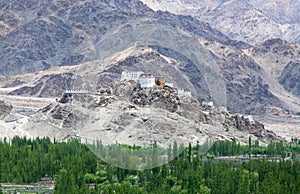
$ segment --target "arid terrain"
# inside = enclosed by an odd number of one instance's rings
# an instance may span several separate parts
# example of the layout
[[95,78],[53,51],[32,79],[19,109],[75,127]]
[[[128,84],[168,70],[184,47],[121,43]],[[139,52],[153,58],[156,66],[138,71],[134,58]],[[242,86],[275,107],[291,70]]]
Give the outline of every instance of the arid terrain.
[[[200,5],[195,1],[182,1],[178,0],[168,1],[101,1],[85,0],[81,1],[61,0],[29,0],[24,3],[14,0],[0,2],[0,99],[13,107],[12,116],[7,121],[1,120],[2,129],[1,134],[17,135],[24,134],[31,136],[46,135],[51,131],[53,137],[56,132],[61,139],[67,134],[77,134],[54,125],[45,131],[39,131],[36,118],[51,118],[51,112],[42,113],[39,111],[50,104],[60,105],[58,102],[67,90],[76,90],[87,91],[93,94],[103,88],[108,88],[119,81],[122,71],[141,71],[163,77],[176,88],[190,91],[193,97],[201,104],[202,101],[212,101],[216,107],[226,107],[231,114],[244,115],[251,115],[266,126],[267,130],[273,130],[287,139],[298,135],[299,128],[298,121],[300,109],[299,83],[299,59],[300,55],[299,38],[299,20],[297,2],[292,8],[290,3],[282,4],[277,0],[273,6],[266,1],[227,1],[207,0]],[[244,134],[243,141],[248,135]]]

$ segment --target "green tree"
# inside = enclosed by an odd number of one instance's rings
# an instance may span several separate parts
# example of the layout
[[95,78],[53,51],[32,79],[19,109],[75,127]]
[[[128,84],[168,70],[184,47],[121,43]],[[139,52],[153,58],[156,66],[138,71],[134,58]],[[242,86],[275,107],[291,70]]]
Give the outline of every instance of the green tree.
[[188,160],[190,164],[192,160],[192,158],[191,160],[192,156],[192,149],[191,142],[189,142],[188,153]]
[[173,157],[174,159],[177,158],[178,152],[178,146],[176,141],[174,141],[173,146]]
[[199,193],[202,194],[211,194],[211,189],[204,185],[202,185],[201,184]]
[[68,187],[67,183],[68,183],[67,171],[64,169],[62,169],[59,174],[56,178],[55,191],[55,193],[59,194],[60,193],[67,193]]
[[251,158],[251,154],[252,142],[251,136],[250,135],[248,140],[249,154],[249,158]]
[[56,180],[55,189],[55,194],[63,194],[61,193],[68,194],[74,194],[78,192],[78,188],[75,183],[75,179],[74,175],[68,172],[67,170],[63,169],[62,169],[57,176]]

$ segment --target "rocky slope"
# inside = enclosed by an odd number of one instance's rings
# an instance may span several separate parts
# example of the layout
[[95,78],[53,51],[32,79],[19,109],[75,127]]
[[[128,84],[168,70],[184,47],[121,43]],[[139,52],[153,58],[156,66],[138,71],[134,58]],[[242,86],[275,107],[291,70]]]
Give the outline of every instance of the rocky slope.
[[[24,86],[14,90],[13,91],[8,94],[10,95],[30,96],[45,97],[55,97],[59,96],[72,87],[71,84],[73,80],[74,74],[70,73],[61,73],[59,74],[53,74],[45,75],[40,78],[39,79],[35,85],[31,86]],[[18,86],[18,84],[14,83],[13,84],[14,86]]]
[[250,3],[256,7],[260,7],[258,8],[266,15],[273,20],[279,23],[283,24],[287,23],[290,24],[299,23],[300,19],[299,13],[300,9],[300,2],[295,0],[282,1],[278,0],[267,1],[263,0],[249,0]]
[[[266,107],[261,113],[266,113],[266,109],[270,108],[274,106],[281,107],[292,112],[296,113],[300,111],[300,98],[284,86],[284,88],[279,78],[289,63],[298,63],[300,55],[300,48],[298,44],[293,44],[280,39],[271,39],[258,46],[252,46],[246,49],[238,50],[216,42],[199,39],[200,43],[212,52],[216,56],[215,59],[220,68],[223,75],[226,80],[227,95],[228,99],[233,99],[226,104],[228,104],[234,100],[238,99],[238,103],[241,107],[238,109],[233,110],[239,112],[242,110],[247,111],[248,108],[253,107],[258,111],[259,107]],[[263,98],[271,100],[263,106],[252,105],[248,107],[247,102],[262,102]],[[295,76],[290,80],[293,88],[297,83],[295,77],[298,74],[294,74]],[[242,91],[244,92],[235,93],[235,91]],[[235,96],[239,96],[239,98],[235,98]],[[281,102],[281,106],[277,102]],[[244,97],[243,94],[247,94]],[[265,102],[269,100],[263,100]],[[256,97],[253,95],[257,94]]]
[[[247,55],[257,62],[264,70],[264,76],[262,76],[266,83],[269,87],[269,91],[290,107],[295,107],[287,110],[294,110],[294,112],[299,112],[300,110],[299,106],[300,102],[300,98],[295,94],[300,90],[295,87],[298,81],[297,80],[297,73],[293,74],[294,76],[290,77],[288,82],[286,79],[287,75],[291,76],[286,70],[291,64],[295,64],[299,63],[300,51],[299,45],[290,43],[286,41],[279,39],[272,39],[265,42],[261,45],[256,47],[253,47],[243,51]],[[297,65],[294,65],[293,70],[297,70]],[[287,86],[289,83],[291,86]]]
[[0,120],[2,120],[11,112],[12,108],[12,106],[10,106],[4,103],[4,101],[0,101],[0,113],[1,111],[0,116]]
[[[264,74],[261,68],[250,58],[241,52],[224,46],[223,53],[219,53],[215,50],[214,42],[207,43],[205,47],[209,48],[215,62],[214,68],[204,64],[198,64],[192,60],[174,50],[163,47],[151,45],[147,46],[142,44],[131,47],[117,54],[108,62],[103,64],[102,68],[99,68],[97,63],[85,64],[79,65],[76,69],[71,72],[63,74],[66,79],[48,79],[54,77],[61,77],[61,75],[43,76],[36,80],[32,87],[25,86],[10,92],[10,94],[27,95],[29,94],[41,97],[50,96],[55,98],[63,93],[62,89],[54,89],[59,85],[75,90],[82,90],[95,91],[108,86],[112,83],[119,80],[122,71],[142,71],[165,77],[168,82],[173,83],[176,87],[191,91],[194,96],[201,101],[206,100],[212,100],[218,106],[227,106],[229,110],[249,114],[263,114],[268,106],[277,106],[282,107],[283,105],[273,94],[268,91],[268,87],[262,78]],[[70,75],[74,75],[75,79],[71,79]],[[211,60],[210,65],[214,64]],[[23,79],[22,82],[27,82]],[[47,81],[45,82],[45,76]]]
[[[120,47],[128,46],[133,43],[132,39],[151,41],[149,39],[159,42],[160,40],[157,35],[169,29],[173,31],[178,31],[175,27],[179,27],[185,30],[207,38],[224,42],[235,43],[226,36],[210,27],[210,25],[199,21],[189,17],[181,17],[166,13],[154,12],[144,5],[139,1],[97,1],[87,0],[79,2],[68,0],[60,1],[56,0],[46,1],[40,1],[28,0],[25,4],[15,0],[1,2],[0,16],[3,18],[2,25],[5,26],[1,32],[2,36],[0,44],[1,53],[0,58],[3,64],[0,68],[0,75],[8,76],[13,75],[44,70],[56,66],[68,66],[90,61],[106,57],[120,50]],[[125,36],[118,38],[116,42],[108,42],[110,36],[121,31]],[[146,24],[149,31],[142,31],[141,27],[145,27]],[[131,35],[141,33],[136,38]],[[12,28],[11,25],[17,23]]]
[[262,44],[258,46],[249,48],[246,53],[252,58],[259,64],[260,64],[265,71],[271,74],[275,79],[279,78],[282,72],[288,63],[298,61],[300,57],[300,46],[297,44],[290,43],[281,39],[271,39],[266,41]]
[[[0,43],[0,59],[4,65],[0,65],[1,87],[12,91],[8,94],[42,97],[52,97],[56,98],[67,89],[96,90],[118,80],[121,72],[125,70],[140,70],[158,75],[165,76],[169,82],[174,83],[177,87],[190,90],[198,100],[213,100],[216,105],[227,106],[229,110],[247,114],[265,114],[268,107],[279,107],[296,113],[300,106],[293,102],[297,99],[286,102],[281,93],[285,91],[287,96],[293,93],[289,90],[281,90],[278,79],[290,59],[297,59],[297,45],[278,41],[268,41],[260,46],[253,47],[245,43],[233,40],[211,27],[209,23],[202,22],[191,16],[177,15],[167,12],[159,11],[155,12],[139,1],[97,1],[85,0],[81,1],[63,0],[39,1],[29,0],[24,3],[14,0],[1,2],[0,10],[3,19],[1,22],[4,26]],[[238,2],[213,1],[206,1],[208,10],[221,4],[229,9],[228,3]],[[277,51],[280,68],[276,67],[276,61],[269,66],[269,62],[274,59]],[[254,6],[245,6],[247,1],[240,2],[246,11]],[[274,65],[276,70],[276,76],[268,75]]]
[[280,84],[282,84],[285,89],[293,94],[297,96],[300,96],[300,62],[295,63],[291,62],[285,67],[285,68],[282,73],[282,74],[279,79]]
[[263,125],[259,123],[234,114],[220,111],[219,109],[200,105],[198,101],[194,98],[186,97],[179,97],[176,88],[164,87],[158,87],[146,90],[139,90],[135,82],[120,82],[115,84],[108,90],[111,91],[111,95],[71,94],[65,94],[58,104],[52,104],[42,109],[39,114],[46,115],[53,125],[57,125],[79,137],[91,140],[101,139],[104,144],[109,144],[113,142],[141,145],[150,145],[155,139],[160,146],[167,147],[175,141],[186,144],[190,141],[195,145],[197,141],[203,142],[208,138],[213,140],[222,139],[234,140],[246,143],[249,134],[263,143],[274,141],[283,140],[272,132],[265,130]]
[[[227,106],[232,108],[230,110],[235,112],[239,112],[249,114],[256,114],[263,115],[266,111],[267,107],[274,106],[281,107],[285,107],[284,103],[282,103],[274,93],[270,92],[269,87],[271,87],[273,83],[269,83],[265,78],[265,72],[263,68],[252,58],[243,51],[230,48],[213,41],[207,41],[200,38],[199,42],[212,52],[216,56],[215,59],[217,63],[220,67],[222,73],[226,81],[227,97]],[[276,84],[278,82],[275,80]],[[274,80],[273,78],[270,79]]]
[[[297,108],[291,108],[279,99],[276,94],[269,91],[269,87],[273,87],[273,83],[266,79],[265,71],[248,55],[243,52],[213,41],[208,41],[201,39],[198,43],[208,49],[210,53],[206,54],[211,57],[210,65],[205,63],[200,64],[184,55],[172,49],[164,47],[152,45],[147,46],[141,42],[112,56],[109,60],[90,63],[84,63],[67,71],[59,72],[52,75],[45,75],[47,72],[41,73],[40,77],[29,82],[19,76],[18,75],[15,81],[12,77],[11,82],[13,83],[17,81],[22,83],[27,81],[29,86],[24,86],[14,90],[9,94],[28,95],[28,94],[40,97],[51,97],[56,98],[63,93],[64,89],[96,91],[101,88],[107,87],[112,83],[119,80],[122,71],[142,71],[165,77],[167,81],[173,83],[176,87],[191,91],[194,96],[201,101],[204,100],[213,100],[217,106],[227,106],[229,110],[246,114],[257,114],[261,115],[265,113],[267,108],[271,106],[275,106],[280,107],[297,112]],[[275,77],[270,78],[277,84]]]
[[289,0],[287,1],[271,0],[206,0],[201,2],[194,0],[187,1],[179,0],[162,1],[154,0],[141,0],[155,10],[163,10],[178,14],[195,16],[202,21],[206,21],[213,25],[214,27],[230,37],[235,39],[248,42],[250,44],[260,44],[266,40],[272,38],[282,38],[289,41],[300,43],[299,31],[300,33],[299,16],[300,5],[299,1]]
[[195,98],[191,97],[178,96],[178,89],[169,87],[157,87],[145,90],[140,90],[135,82],[116,82],[112,86],[105,89],[109,94],[65,94],[57,102],[53,102],[36,113],[29,115],[22,115],[16,112],[10,107],[1,102],[1,112],[6,112],[0,120],[0,137],[4,136],[10,138],[16,135],[25,135],[29,137],[39,137],[48,136],[57,140],[62,141],[69,137],[79,138],[85,141],[91,141],[101,139],[104,144],[110,144],[116,142],[134,145],[151,145],[155,139],[159,146],[167,147],[174,142],[188,144],[189,141],[194,144],[199,143],[203,143],[208,139],[212,141],[219,140],[234,140],[246,144],[248,140],[248,136],[251,135],[253,140],[257,139],[263,144],[273,141],[283,141],[285,140],[270,131],[265,129],[263,125],[257,121],[253,121],[243,116],[234,114],[218,108],[201,105]]
[[29,137],[39,137],[48,136],[57,140],[63,141],[69,138],[78,138],[90,142],[101,139],[103,144],[110,144],[116,142],[134,145],[151,145],[155,139],[159,146],[167,147],[175,141],[186,144],[190,142],[194,144],[204,142],[208,139],[212,141],[219,140],[234,140],[246,144],[250,134],[253,140],[258,139],[262,145],[272,141],[286,141],[278,136],[272,131],[265,129],[264,125],[255,120],[253,121],[245,116],[232,113],[220,108],[201,105],[194,97],[188,97],[178,96],[178,89],[169,87],[157,87],[145,90],[140,90],[136,82],[130,82],[117,82],[106,88],[101,88],[98,94],[71,94],[67,93],[60,98],[57,102],[53,102],[36,113],[26,116],[18,113],[14,111],[10,111],[12,107],[1,105],[1,109],[8,110],[4,117],[0,119],[0,137],[4,136],[10,138],[16,135],[25,135]]

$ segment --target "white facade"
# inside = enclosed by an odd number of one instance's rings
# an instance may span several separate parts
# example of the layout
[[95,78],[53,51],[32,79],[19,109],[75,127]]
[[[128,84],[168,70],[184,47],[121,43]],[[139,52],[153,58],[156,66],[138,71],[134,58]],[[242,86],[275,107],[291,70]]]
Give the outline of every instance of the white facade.
[[144,73],[140,71],[136,71],[134,72],[122,72],[121,77],[121,81],[129,81],[133,80],[134,81],[138,81],[140,76],[140,75],[144,74]]
[[255,123],[255,121],[252,115],[245,115],[244,118],[249,120],[250,123],[253,124]]
[[66,89],[65,94],[89,94],[90,92],[89,91],[77,90],[67,90]]
[[224,113],[228,112],[227,109],[227,107],[222,106],[220,108],[219,106],[219,110],[222,112],[226,112]]
[[174,87],[174,84],[172,83],[167,82],[166,81],[165,86],[168,86],[172,88]]
[[178,89],[178,96],[184,96],[184,89]]
[[183,89],[179,89],[178,92],[178,96],[181,97],[192,97],[192,95],[190,91],[186,91]]
[[184,96],[188,97],[192,97],[192,93],[189,91],[185,91],[184,94]]
[[154,87],[155,85],[155,79],[154,75],[150,74],[141,74],[138,79],[139,85],[140,83],[140,88],[147,88]]
[[203,100],[202,105],[207,106],[213,107],[214,105],[215,104],[211,101],[204,101]]

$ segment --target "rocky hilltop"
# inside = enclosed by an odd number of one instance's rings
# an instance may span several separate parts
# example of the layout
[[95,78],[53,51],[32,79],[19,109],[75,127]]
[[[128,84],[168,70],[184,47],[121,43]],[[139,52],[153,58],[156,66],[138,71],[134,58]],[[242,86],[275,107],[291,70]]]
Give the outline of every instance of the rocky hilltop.
[[249,134],[263,143],[267,143],[271,141],[279,141],[283,140],[272,132],[264,129],[262,124],[247,117],[227,112],[216,107],[201,105],[194,97],[178,96],[178,90],[167,86],[163,87],[156,87],[143,90],[139,89],[136,83],[132,82],[121,82],[113,84],[110,88],[103,89],[102,94],[85,94],[69,93],[64,95],[57,104],[52,104],[41,110],[39,114],[44,114],[49,115],[49,120],[55,125],[60,126],[79,137],[84,139],[91,140],[101,139],[103,143],[107,144],[114,142],[141,145],[150,145],[155,139],[160,146],[167,147],[171,142],[175,141],[186,144],[189,142],[196,144],[197,142],[204,142],[207,138],[213,140],[235,140],[246,144]]

